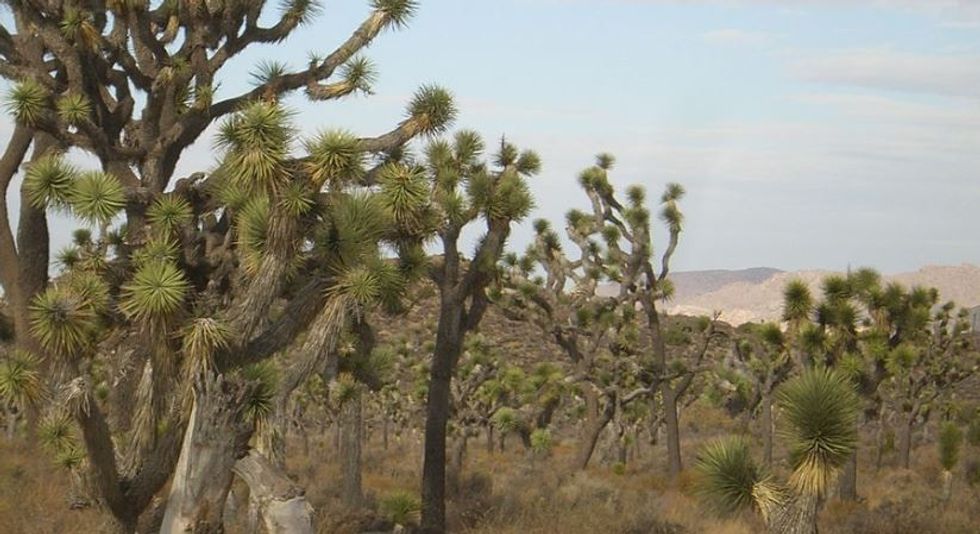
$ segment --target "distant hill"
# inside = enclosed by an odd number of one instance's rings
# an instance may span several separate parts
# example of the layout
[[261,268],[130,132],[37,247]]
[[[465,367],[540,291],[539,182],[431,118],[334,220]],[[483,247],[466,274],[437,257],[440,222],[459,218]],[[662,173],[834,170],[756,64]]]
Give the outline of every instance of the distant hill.
[[760,283],[783,271],[766,267],[758,267],[739,270],[710,270],[679,272],[674,273],[669,276],[675,287],[675,299],[680,301],[690,299],[706,293],[718,290],[727,285],[738,282],[753,283]]
[[[768,268],[757,268],[735,271],[705,271],[679,272],[671,275],[677,290],[667,309],[671,313],[697,315],[706,315],[717,309],[723,313],[721,319],[734,325],[765,320],[778,320],[781,314],[782,292],[788,282],[795,279],[801,279],[810,285],[812,290],[818,294],[821,279],[834,272],[818,270],[786,272]],[[980,267],[970,264],[963,264],[958,266],[926,266],[916,271],[883,276],[886,281],[895,281],[907,286],[918,285],[935,287],[940,291],[942,300],[954,300],[959,306],[972,307],[980,306]]]

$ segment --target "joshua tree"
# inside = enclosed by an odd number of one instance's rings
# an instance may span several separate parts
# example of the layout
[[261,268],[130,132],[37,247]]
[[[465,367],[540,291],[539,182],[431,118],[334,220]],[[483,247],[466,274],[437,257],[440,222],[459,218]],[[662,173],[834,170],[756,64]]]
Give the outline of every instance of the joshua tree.
[[[479,160],[484,145],[475,133],[461,132],[451,142],[436,142],[428,145],[423,163],[416,165],[406,164],[401,167],[406,178],[420,181],[420,186],[405,191],[405,197],[428,203],[431,209],[425,216],[395,210],[396,219],[433,229],[441,245],[442,256],[432,264],[430,275],[439,295],[438,324],[427,391],[425,437],[422,488],[422,529],[426,532],[445,532],[446,433],[450,414],[451,384],[467,333],[477,329],[488,305],[487,288],[492,280],[512,224],[524,218],[533,206],[525,178],[538,172],[540,165],[539,157],[532,152],[519,152],[515,146],[503,141],[491,167]],[[468,262],[460,252],[460,236],[464,228],[482,218],[485,231]]]
[[[523,257],[509,256],[503,268],[503,282],[496,299],[511,318],[533,322],[559,345],[566,354],[585,401],[586,432],[575,464],[582,469],[587,465],[600,434],[620,408],[659,389],[664,397],[670,436],[671,466],[679,470],[679,435],[676,423],[677,400],[689,387],[708,349],[698,352],[691,367],[676,366],[676,375],[668,370],[667,348],[660,329],[660,317],[655,301],[668,295],[667,270],[680,230],[680,214],[675,202],[684,194],[679,185],[670,184],[662,197],[664,218],[671,228],[671,243],[663,255],[661,276],[655,275],[651,262],[652,244],[644,190],[638,186],[630,187],[626,206],[618,201],[607,176],[615,161],[611,155],[598,155],[596,164],[581,173],[580,182],[591,203],[591,213],[572,209],[566,217],[566,235],[576,248],[574,254],[567,254],[547,221],[535,221],[536,238]],[[654,357],[641,360],[641,328],[636,312],[638,307],[646,312],[648,337]],[[605,281],[616,286],[610,295],[601,295],[599,284]],[[706,339],[713,338],[713,326],[706,331]]]
[[[370,90],[371,64],[356,55],[384,29],[403,26],[417,6],[412,0],[374,0],[369,18],[334,51],[293,72],[272,63],[261,68],[254,88],[225,96],[218,88],[226,61],[255,45],[282,41],[315,13],[315,2],[290,1],[270,27],[264,3],[116,2],[94,10],[70,2],[10,4],[14,27],[0,31],[0,75],[17,82],[9,98],[18,126],[0,165],[0,180],[5,186],[33,143],[34,152],[24,183],[19,240],[15,244],[5,217],[0,225],[0,279],[14,307],[20,345],[65,364],[74,407],[100,496],[123,530],[132,530],[143,509],[173,473],[183,429],[190,425],[186,444],[197,443],[196,432],[222,442],[212,458],[202,454],[181,464],[172,485],[170,520],[208,509],[208,516],[193,519],[203,525],[218,522],[220,490],[187,506],[188,484],[223,485],[233,426],[243,438],[250,431],[237,408],[255,393],[247,378],[235,379],[236,372],[290,346],[301,331],[317,332],[293,350],[297,359],[318,363],[355,302],[371,295],[347,290],[358,284],[342,275],[349,266],[344,248],[364,233],[336,234],[336,228],[363,226],[367,234],[386,231],[345,217],[386,212],[391,206],[350,193],[364,183],[397,192],[399,184],[365,168],[372,155],[396,149],[419,134],[440,132],[455,115],[449,94],[430,86],[420,91],[400,125],[380,137],[363,139],[335,131],[310,142],[305,157],[290,158],[289,145],[294,138],[276,101],[283,95],[303,88],[312,99],[329,100]],[[49,291],[44,291],[48,258],[45,209],[67,209],[99,229],[84,257]],[[182,153],[213,122],[238,111],[218,135],[227,156],[217,172],[172,184],[173,170]],[[102,172],[77,173],[58,156],[69,147],[84,149],[100,159]],[[365,267],[358,276],[389,282],[381,273],[397,270],[355,257]],[[91,387],[111,383],[110,411],[91,399]],[[116,466],[114,432],[135,436],[115,441],[127,449],[123,470]],[[183,363],[197,359],[208,372],[191,373]],[[223,475],[211,477],[200,464],[211,460]],[[120,232],[108,228],[121,211],[127,218]],[[228,433],[222,437],[210,415],[228,424]],[[403,231],[394,239],[402,251],[410,240]],[[105,359],[108,365],[88,366],[87,358]],[[37,341],[36,347],[22,340],[29,331]],[[185,406],[194,397],[193,418]],[[160,427],[174,430],[157,437]]]
[[[348,39],[326,56],[312,56],[307,66],[292,71],[284,65],[269,63],[258,69],[255,86],[236,94],[220,87],[228,62],[248,50],[285,40],[300,26],[313,20],[318,3],[308,0],[289,0],[278,14],[270,14],[265,1],[207,3],[182,1],[153,2],[141,0],[90,5],[77,2],[10,2],[11,15],[0,29],[0,76],[15,83],[8,104],[18,123],[0,162],[0,183],[5,194],[12,177],[33,146],[32,164],[72,147],[87,151],[100,160],[103,171],[116,177],[124,192],[127,216],[135,232],[142,226],[147,207],[172,184],[173,171],[183,151],[199,139],[209,125],[257,99],[273,100],[301,89],[313,100],[330,100],[369,91],[375,72],[370,62],[359,55],[384,29],[404,27],[418,5],[414,0],[372,0],[372,12]],[[44,207],[23,190],[16,242],[10,228],[5,202],[0,209],[0,279],[13,308],[19,347],[37,350],[28,337],[28,304],[46,286],[49,242]],[[424,130],[421,111],[388,134],[363,145],[367,151],[391,149]]]
[[817,530],[817,511],[834,478],[853,452],[857,438],[855,423],[858,407],[857,396],[849,380],[838,373],[824,368],[808,370],[786,382],[777,392],[777,401],[783,411],[787,427],[784,432],[788,441],[792,471],[786,484],[779,484],[753,460],[747,441],[739,437],[723,438],[709,444],[702,449],[696,462],[699,489],[704,498],[716,509],[725,512],[751,507],[761,513],[769,532],[776,534],[815,534]]
[[952,486],[953,472],[960,459],[960,453],[963,440],[963,434],[960,428],[953,421],[949,421],[942,424],[939,435],[938,445],[940,461],[943,470],[942,475],[942,500],[948,501],[952,493]]
[[976,374],[980,365],[980,355],[974,345],[967,314],[964,309],[954,315],[955,305],[951,302],[944,304],[930,319],[927,307],[924,311],[923,323],[918,330],[908,334],[902,343],[884,352],[884,365],[888,374],[881,384],[882,395],[891,408],[899,416],[900,430],[898,447],[901,465],[908,469],[910,462],[913,434],[920,420],[937,402],[954,394],[960,384]]
[[776,387],[788,378],[793,366],[784,335],[777,324],[765,323],[760,325],[749,325],[741,330],[749,330],[735,343],[736,367],[754,384],[755,394],[749,405],[759,407],[763,440],[763,463],[766,469],[772,468],[774,423],[773,412],[773,397]]

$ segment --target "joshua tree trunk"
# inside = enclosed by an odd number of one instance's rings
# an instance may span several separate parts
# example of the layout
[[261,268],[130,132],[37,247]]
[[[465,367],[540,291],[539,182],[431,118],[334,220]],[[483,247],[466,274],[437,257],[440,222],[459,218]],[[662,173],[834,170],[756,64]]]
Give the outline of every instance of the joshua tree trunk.
[[773,461],[773,428],[772,405],[772,398],[771,391],[767,391],[762,395],[761,402],[761,420],[763,444],[763,448],[764,464],[767,468],[771,468]]
[[261,516],[267,534],[310,534],[314,532],[312,522],[312,508],[307,501],[302,489],[295,484],[272,464],[261,454],[253,450],[248,455],[235,463],[234,471],[249,487],[249,503],[256,503],[259,508],[257,515]]
[[842,469],[839,487],[839,496],[841,500],[848,501],[855,501],[858,499],[857,486],[857,449],[851,455],[849,459]]
[[444,299],[433,357],[427,398],[422,488],[423,507],[422,514],[422,531],[426,533],[439,534],[445,532],[446,435],[450,406],[450,385],[456,363],[461,353],[463,340],[462,321],[457,309],[452,309],[459,304]]
[[951,498],[952,492],[953,473],[947,470],[943,470],[942,475],[942,500],[945,502]]
[[343,428],[340,453],[343,464],[343,478],[342,497],[345,504],[350,507],[358,509],[363,503],[361,460],[362,416],[362,395],[358,392],[341,407],[341,424]]
[[900,465],[906,469],[910,469],[910,460],[912,445],[912,436],[914,428],[914,417],[908,417],[903,423],[900,435],[898,449]]
[[677,399],[676,392],[666,380],[662,388],[662,392],[664,411],[664,421],[666,429],[668,462],[669,474],[672,479],[676,480],[682,469],[682,462],[680,446],[679,425],[679,421],[677,411]]
[[486,439],[487,437],[486,446],[488,454],[493,454],[494,450],[494,428],[492,424],[488,422],[486,426]]
[[586,415],[585,434],[575,461],[575,467],[580,470],[586,469],[590,461],[600,436],[612,418],[614,410],[612,403],[609,403],[605,410],[600,412],[598,395],[594,392],[586,390]]
[[233,476],[232,468],[243,454],[253,428],[243,417],[244,400],[248,389],[225,380],[222,376],[205,378],[195,391],[195,400],[173,479],[160,534],[197,533],[223,533],[222,515]]
[[775,508],[771,513],[768,519],[768,533],[773,534],[817,534],[817,516],[818,498],[814,495],[800,495],[794,497],[783,505]]

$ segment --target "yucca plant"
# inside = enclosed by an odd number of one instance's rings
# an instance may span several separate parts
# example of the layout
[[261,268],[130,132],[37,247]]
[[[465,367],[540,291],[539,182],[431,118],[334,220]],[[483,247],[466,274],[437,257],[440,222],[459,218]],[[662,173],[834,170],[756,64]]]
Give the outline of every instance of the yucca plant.
[[746,441],[739,438],[729,438],[713,442],[701,450],[696,463],[699,491],[715,509],[726,513],[751,506],[760,512],[768,527],[769,532],[783,534],[811,534],[817,532],[817,508],[834,478],[853,452],[857,441],[855,422],[858,410],[857,395],[848,380],[832,370],[817,367],[791,379],[778,390],[777,398],[784,415],[785,426],[780,433],[788,442],[791,470],[789,480],[784,484],[778,484],[763,470],[755,464]]
[[938,440],[939,458],[942,469],[942,499],[947,502],[952,494],[953,472],[960,460],[960,456],[963,439],[963,433],[959,426],[953,421],[948,421],[941,424]]
[[392,492],[384,496],[380,499],[379,508],[382,514],[397,525],[409,526],[418,523],[421,509],[421,503],[418,497],[409,491],[401,490]]
[[45,399],[46,389],[40,371],[40,360],[32,354],[21,350],[16,350],[11,354],[0,358],[0,402],[8,419],[7,424],[7,430],[8,438],[12,438],[15,431],[18,418],[28,410],[37,406]]

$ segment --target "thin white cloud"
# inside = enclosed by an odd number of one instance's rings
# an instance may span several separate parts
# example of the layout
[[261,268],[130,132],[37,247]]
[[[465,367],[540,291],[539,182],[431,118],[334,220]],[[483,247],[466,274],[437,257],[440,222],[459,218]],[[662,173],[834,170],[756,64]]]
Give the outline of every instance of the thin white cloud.
[[725,28],[702,33],[702,37],[707,43],[722,45],[749,46],[758,46],[766,44],[771,40],[771,36],[764,32],[752,31],[734,28]]
[[803,57],[791,62],[791,71],[799,78],[807,81],[825,84],[858,87],[879,90],[966,97],[980,97],[980,55],[943,55],[900,52],[888,49],[851,49]]

